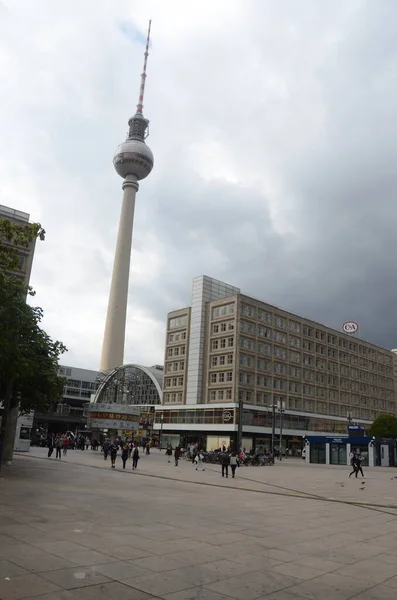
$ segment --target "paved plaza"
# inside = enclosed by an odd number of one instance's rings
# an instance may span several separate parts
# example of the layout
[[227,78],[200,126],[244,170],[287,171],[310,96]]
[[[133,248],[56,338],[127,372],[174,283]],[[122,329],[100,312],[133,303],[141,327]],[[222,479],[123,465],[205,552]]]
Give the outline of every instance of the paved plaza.
[[395,600],[397,592],[397,510],[395,470],[386,469],[366,469],[366,482],[347,479],[348,468],[311,466],[299,461],[290,461],[271,467],[239,469],[235,480],[221,478],[218,466],[211,465],[202,473],[183,460],[177,468],[158,451],[140,460],[139,472],[122,471],[120,457],[115,472],[99,453],[72,451],[61,461],[46,458],[45,449],[34,448],[30,455],[17,455],[12,467],[4,467],[0,479],[0,600],[18,600],[28,598],[39,600],[254,600],[303,600]]

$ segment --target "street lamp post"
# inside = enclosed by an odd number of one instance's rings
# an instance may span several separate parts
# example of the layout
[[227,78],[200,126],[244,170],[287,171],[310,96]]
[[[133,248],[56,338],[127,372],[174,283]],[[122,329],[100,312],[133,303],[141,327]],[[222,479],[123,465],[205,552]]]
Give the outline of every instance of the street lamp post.
[[161,413],[160,416],[161,427],[160,428],[160,438],[159,442],[160,450],[161,452],[162,446],[162,442],[163,424],[163,413]]
[[275,438],[276,418],[276,406],[274,403],[272,406],[272,461],[273,465],[275,461]]

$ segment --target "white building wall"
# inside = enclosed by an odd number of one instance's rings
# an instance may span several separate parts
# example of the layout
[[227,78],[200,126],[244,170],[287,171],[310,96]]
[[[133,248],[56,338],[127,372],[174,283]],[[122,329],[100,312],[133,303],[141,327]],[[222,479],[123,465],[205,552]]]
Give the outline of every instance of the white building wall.
[[240,289],[211,278],[207,276],[201,276],[193,279],[190,332],[187,379],[187,383],[186,404],[200,404],[203,400],[202,395],[203,359],[205,344],[206,306],[208,302],[240,293]]

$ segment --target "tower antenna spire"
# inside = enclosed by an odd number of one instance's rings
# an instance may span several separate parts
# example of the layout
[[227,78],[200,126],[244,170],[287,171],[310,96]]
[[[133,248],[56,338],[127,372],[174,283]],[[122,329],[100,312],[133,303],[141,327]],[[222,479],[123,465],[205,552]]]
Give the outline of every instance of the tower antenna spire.
[[141,79],[140,88],[137,107],[137,113],[143,115],[143,103],[145,88],[147,61],[149,53],[150,36],[151,26],[151,20],[149,20],[148,33],[147,32],[146,46],[144,56],[144,61],[143,70],[141,75]]

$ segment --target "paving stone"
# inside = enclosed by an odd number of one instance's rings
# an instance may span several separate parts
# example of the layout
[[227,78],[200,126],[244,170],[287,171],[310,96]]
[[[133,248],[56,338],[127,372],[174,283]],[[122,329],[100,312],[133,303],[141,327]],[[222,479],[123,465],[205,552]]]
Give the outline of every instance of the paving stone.
[[97,585],[93,585],[88,587],[75,589],[73,590],[73,594],[77,594],[83,600],[156,600],[150,595],[140,590],[134,589],[129,586],[114,581]]
[[53,571],[49,571],[41,573],[41,577],[42,577],[62,588],[68,590],[108,582],[109,579],[98,573],[90,567],[77,567]]
[[12,578],[17,576],[29,574],[29,573],[26,569],[22,568],[13,562],[8,561],[0,559],[0,579],[3,579],[7,577]]
[[10,580],[2,579],[0,581],[0,598],[3,600],[19,600],[52,592],[59,591],[60,587],[39,576],[31,574],[11,578]]
[[120,581],[127,578],[139,576],[149,572],[146,568],[143,568],[131,562],[125,562],[122,561],[118,562],[114,562],[96,565],[92,567],[93,570],[111,579]]
[[252,600],[273,592],[278,591],[291,586],[300,581],[299,579],[291,577],[270,571],[258,571],[241,576],[230,578],[205,586],[212,590],[239,600]]
[[39,572],[55,570],[66,568],[75,566],[71,562],[56,555],[43,553],[39,556],[23,556],[19,557],[15,556],[11,558],[12,562],[29,571],[34,572]]
[[177,576],[173,570],[167,573],[154,573],[140,577],[127,579],[122,582],[124,584],[143,591],[150,595],[159,596],[164,595],[168,593],[175,592],[194,587],[196,586],[181,576]]

